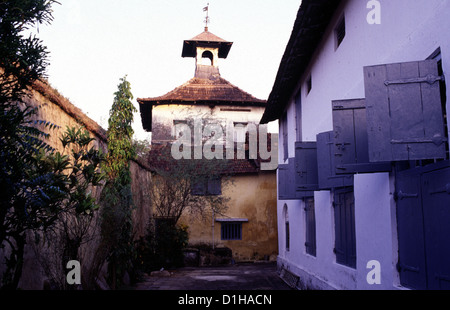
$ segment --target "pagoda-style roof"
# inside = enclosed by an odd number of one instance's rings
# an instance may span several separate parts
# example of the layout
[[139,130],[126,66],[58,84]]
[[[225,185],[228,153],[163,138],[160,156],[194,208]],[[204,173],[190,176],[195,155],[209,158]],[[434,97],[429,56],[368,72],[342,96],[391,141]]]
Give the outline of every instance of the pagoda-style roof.
[[229,52],[231,48],[233,43],[225,40],[213,34],[206,29],[203,33],[202,33],[189,40],[185,40],[183,46],[182,57],[196,57],[196,50],[197,46],[217,46],[219,49],[219,58],[227,58]]
[[172,104],[185,105],[197,105],[210,106],[225,105],[229,106],[262,107],[266,107],[266,100],[259,99],[240,89],[218,75],[214,75],[207,79],[195,77],[184,84],[178,87],[166,94],[162,96],[151,98],[137,98],[138,103],[139,101],[142,120],[145,129],[151,132],[152,115],[151,111],[153,106]]
[[158,105],[173,104],[202,105],[225,105],[254,106],[265,107],[266,101],[259,99],[240,89],[221,77],[217,77],[216,80],[196,78],[195,77],[166,94],[162,96],[151,98],[139,98],[138,102],[142,104],[150,104],[154,106]]

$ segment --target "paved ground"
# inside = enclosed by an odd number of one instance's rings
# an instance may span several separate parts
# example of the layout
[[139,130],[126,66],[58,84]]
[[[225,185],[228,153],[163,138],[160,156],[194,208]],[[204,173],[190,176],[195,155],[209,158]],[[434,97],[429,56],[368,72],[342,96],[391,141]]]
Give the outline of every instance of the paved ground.
[[170,276],[165,275],[149,276],[143,282],[136,285],[136,290],[290,290],[290,288],[278,275],[276,271],[276,264],[270,263],[257,263],[253,264],[239,264],[232,266],[218,267],[184,268],[170,271]]

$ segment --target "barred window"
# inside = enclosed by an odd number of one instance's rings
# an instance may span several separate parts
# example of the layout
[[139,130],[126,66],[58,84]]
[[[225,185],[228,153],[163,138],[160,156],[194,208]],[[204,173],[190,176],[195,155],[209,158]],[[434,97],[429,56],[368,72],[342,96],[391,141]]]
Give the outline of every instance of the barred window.
[[222,222],[221,225],[221,239],[224,240],[242,240],[242,222]]

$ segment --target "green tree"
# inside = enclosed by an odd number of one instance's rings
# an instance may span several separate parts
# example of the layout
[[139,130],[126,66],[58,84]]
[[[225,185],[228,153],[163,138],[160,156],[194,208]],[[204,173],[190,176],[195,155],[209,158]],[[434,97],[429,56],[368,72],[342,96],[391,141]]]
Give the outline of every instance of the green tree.
[[[65,278],[66,266],[67,262],[71,260],[83,261],[80,251],[81,246],[91,241],[94,236],[94,229],[93,225],[96,213],[99,207],[93,194],[94,187],[101,186],[105,176],[100,168],[104,158],[103,152],[94,145],[94,139],[87,130],[80,128],[68,127],[60,139],[64,151],[53,153],[45,157],[43,161],[49,171],[61,171],[60,177],[64,186],[65,199],[61,204],[58,211],[58,216],[51,230],[44,232],[44,244],[49,251],[49,255],[43,255],[40,260],[42,266],[48,277],[60,288],[68,288]],[[84,275],[83,282],[91,280]]]
[[116,288],[122,284],[122,280],[125,273],[131,269],[131,264],[133,253],[132,221],[131,214],[133,207],[133,202],[131,188],[131,175],[128,162],[136,157],[136,153],[134,148],[132,139],[134,132],[132,128],[133,117],[133,113],[137,111],[131,101],[133,97],[130,84],[124,77],[118,87],[112,107],[110,111],[109,125],[107,133],[107,147],[108,151],[104,167],[107,177],[107,181],[102,193],[102,244],[103,250],[109,263],[109,278],[112,288]]
[[51,6],[57,1],[51,0],[14,0],[4,1],[0,1],[0,70],[0,102],[4,103],[9,102],[20,101],[26,90],[34,81],[44,76],[45,71],[48,64],[47,60],[48,52],[46,48],[38,38],[34,36],[24,37],[24,31],[39,24],[49,23],[53,20]]
[[54,221],[59,204],[64,198],[63,186],[60,171],[48,171],[42,160],[46,153],[53,150],[43,141],[49,136],[38,128],[55,128],[55,125],[44,121],[34,121],[35,108],[19,105],[31,85],[44,74],[47,64],[47,51],[40,40],[32,36],[24,37],[23,31],[35,25],[52,22],[51,7],[55,0],[13,0],[0,2],[0,192],[0,248],[9,254],[5,257],[7,270],[2,276],[2,288],[16,289],[22,273],[24,249],[26,242],[26,233],[32,230],[36,231],[50,227]]

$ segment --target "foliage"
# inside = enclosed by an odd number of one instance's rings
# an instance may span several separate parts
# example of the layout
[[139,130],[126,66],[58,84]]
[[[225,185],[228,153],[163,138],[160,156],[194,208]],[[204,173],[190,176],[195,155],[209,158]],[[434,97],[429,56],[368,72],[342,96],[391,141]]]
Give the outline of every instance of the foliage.
[[140,158],[144,158],[149,155],[148,154],[150,150],[150,143],[146,140],[133,140],[133,148],[135,149],[136,155],[136,156]]
[[94,139],[87,130],[80,128],[68,127],[60,139],[64,150],[62,154],[58,152],[49,155],[43,160],[50,171],[59,171],[59,166],[63,171],[62,178],[64,185],[65,198],[60,207],[57,218],[51,230],[44,234],[47,247],[55,254],[52,258],[46,257],[41,263],[50,279],[61,288],[67,288],[64,275],[67,262],[71,260],[80,260],[80,249],[83,244],[87,243],[93,239],[93,222],[95,218],[95,214],[99,207],[92,193],[95,187],[100,186],[104,178],[104,174],[100,169],[101,164],[104,160],[104,154],[93,145]]
[[136,154],[134,149],[132,140],[133,132],[132,126],[133,118],[133,114],[136,110],[131,101],[133,98],[131,91],[130,84],[125,77],[121,81],[115,94],[115,98],[110,112],[109,125],[107,133],[108,152],[104,166],[107,176],[107,181],[102,193],[102,202],[103,206],[101,214],[102,218],[102,251],[109,263],[109,279],[112,287],[115,288],[121,285],[123,277],[127,271],[131,269],[131,263],[130,258],[134,255],[133,251],[132,232],[132,222],[131,213],[133,206],[133,202],[131,190],[131,176],[129,168],[129,161],[135,158]]
[[[49,169],[43,160],[47,153],[53,150],[42,140],[49,136],[35,127],[35,122],[29,119],[37,112],[31,108],[22,109],[12,106],[4,110],[5,106],[0,105],[0,194],[2,198],[0,202],[0,245],[3,249],[7,244],[11,252],[10,256],[6,258],[7,268],[2,281],[5,288],[16,288],[22,272],[23,256],[26,239],[26,232],[30,230],[47,230],[55,221],[60,204],[65,197],[64,188],[64,181],[61,175],[65,165],[55,166],[56,170]],[[53,124],[46,122],[38,122],[43,126],[50,128],[56,128]]]
[[187,247],[189,239],[187,226],[175,225],[174,221],[170,219],[160,219],[153,219],[150,223],[146,236],[137,242],[137,262],[134,264],[142,271],[148,273],[165,268],[171,268],[182,267],[184,259],[183,249]]
[[55,171],[49,170],[42,160],[52,149],[44,141],[49,135],[40,129],[53,129],[58,126],[45,121],[33,121],[37,111],[36,107],[18,106],[27,92],[27,87],[44,74],[47,63],[47,52],[41,41],[34,37],[24,38],[23,31],[37,24],[52,22],[51,5],[56,1],[48,0],[15,0],[15,1],[0,1],[0,169],[0,194],[2,198],[0,202],[0,247],[7,250],[10,255],[5,257],[7,268],[2,279],[3,288],[16,289],[22,273],[24,248],[26,243],[26,232],[32,230],[36,231],[48,229],[56,219],[59,205],[64,198],[62,171],[62,166]]
[[34,36],[24,37],[23,32],[33,26],[44,23],[50,23],[53,19],[51,12],[51,6],[57,1],[51,0],[11,0],[0,2],[0,67],[2,70],[0,76],[1,83],[0,92],[0,103],[19,101],[25,93],[26,88],[34,81],[43,76],[46,68],[48,64],[47,59],[48,52],[39,39]]
[[115,94],[114,102],[110,111],[110,116],[108,122],[109,127],[107,132],[108,150],[107,159],[105,167],[109,180],[117,179],[120,178],[122,173],[128,169],[129,161],[136,156],[132,138],[134,132],[132,128],[133,118],[133,113],[137,111],[132,102],[133,96],[131,92],[131,86],[124,76],[118,86],[118,90]]

